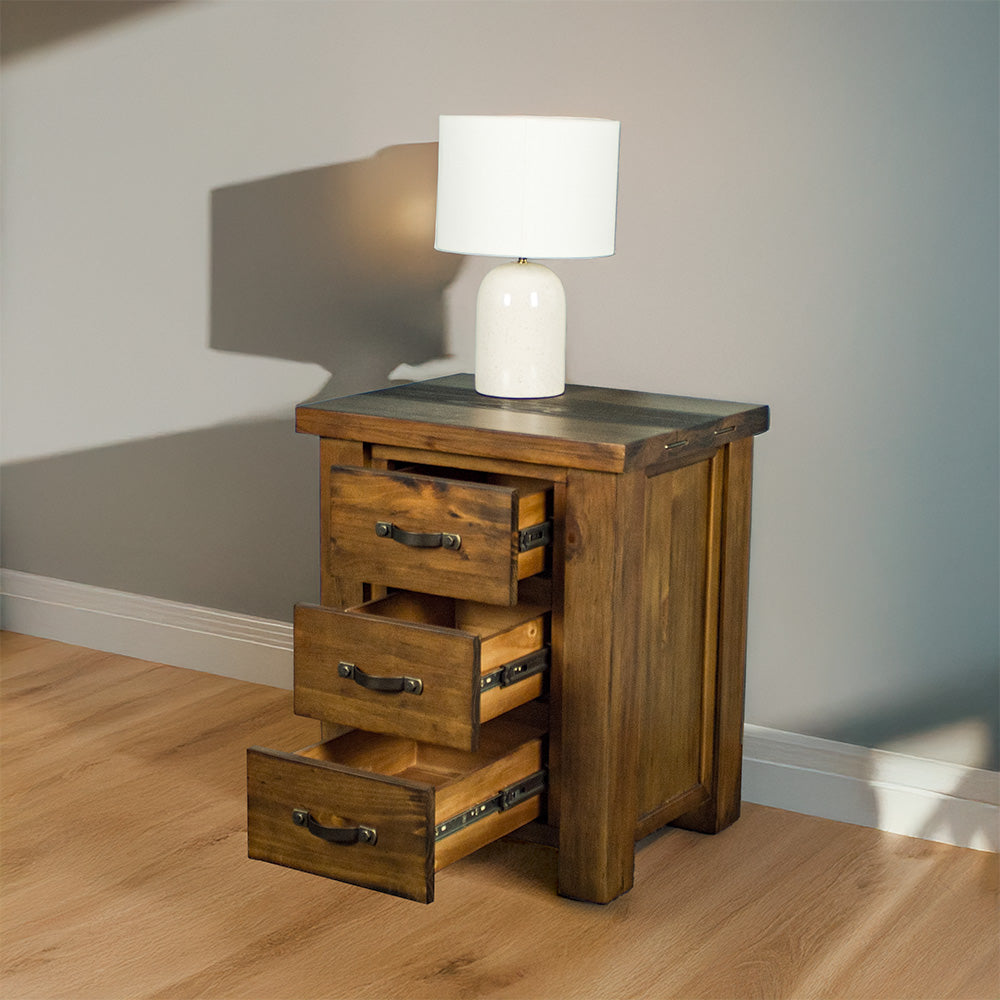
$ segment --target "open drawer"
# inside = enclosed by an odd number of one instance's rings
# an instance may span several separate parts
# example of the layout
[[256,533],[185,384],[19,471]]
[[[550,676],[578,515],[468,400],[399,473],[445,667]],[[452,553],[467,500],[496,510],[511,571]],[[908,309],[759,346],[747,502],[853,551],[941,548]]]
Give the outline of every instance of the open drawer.
[[518,598],[518,581],[543,571],[552,530],[547,515],[551,485],[537,480],[472,474],[449,470],[447,477],[400,470],[388,471],[349,467],[333,467],[329,473],[331,508],[330,538],[331,554],[339,576],[380,585],[504,605],[514,605]]
[[533,604],[502,607],[402,591],[343,611],[315,605],[300,605],[295,608],[294,709],[296,714],[374,731],[470,750],[477,749],[480,724],[541,695],[550,652],[546,642],[548,609]]
[[531,704],[482,726],[479,751],[469,753],[390,736],[354,731],[294,754],[254,747],[248,750],[248,856],[426,903],[433,900],[435,872],[538,817],[544,785],[543,716]]

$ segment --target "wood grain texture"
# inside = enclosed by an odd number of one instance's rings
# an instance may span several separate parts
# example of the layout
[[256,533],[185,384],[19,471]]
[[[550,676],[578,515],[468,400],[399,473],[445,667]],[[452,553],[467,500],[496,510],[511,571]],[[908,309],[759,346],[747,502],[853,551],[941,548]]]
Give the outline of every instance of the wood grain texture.
[[[518,571],[515,541],[518,513],[518,493],[514,487],[464,482],[401,472],[367,470],[339,467],[331,475],[330,546],[338,571],[348,578],[360,578],[370,582],[459,598],[473,595],[486,603],[516,604]],[[406,532],[421,534],[456,533],[462,542],[457,549],[413,547],[375,533],[376,522],[389,522]]]
[[710,799],[697,809],[678,818],[677,825],[707,833],[716,833],[736,821],[740,816],[747,624],[753,437],[726,446],[723,451],[722,504],[719,545],[721,566],[719,584],[718,644],[714,685],[714,718],[711,774],[706,777]]
[[[541,738],[536,736],[511,747],[512,740],[503,744],[504,755],[492,761],[485,761],[482,766],[453,782],[439,787],[435,822],[441,823],[494,796],[501,790],[539,771],[543,765],[543,747]],[[435,867],[439,870],[539,816],[540,796],[534,796],[513,807],[487,817],[457,833],[442,839],[436,845]]]
[[367,465],[364,446],[359,442],[324,438],[319,441],[320,449],[319,483],[320,493],[320,521],[318,536],[320,553],[321,603],[327,606],[343,608],[361,603],[365,596],[363,577],[347,578],[333,559],[333,551],[329,543],[331,519],[331,501],[330,476],[332,467],[344,465],[361,467]]
[[[531,513],[521,493],[520,526],[551,511],[555,530],[550,554],[533,553],[550,582],[552,594],[548,821],[560,842],[560,893],[606,903],[632,885],[632,842],[674,820],[707,833],[721,830],[739,815],[750,453],[741,447],[769,425],[767,407],[573,385],[557,399],[516,401],[480,397],[466,375],[402,386],[299,408],[299,429],[362,441],[366,459],[383,473],[343,471],[369,480],[363,490],[341,489],[334,474],[331,518],[377,494],[371,483],[407,482],[402,497],[408,530],[441,531],[442,512],[451,515],[439,462],[488,473],[494,483],[536,467],[552,471],[550,500]],[[338,534],[354,545],[375,515],[369,508],[359,522],[333,532],[333,553],[346,575],[440,593],[474,592],[484,601],[504,601],[488,582],[438,554],[405,555],[407,562],[428,562],[426,575],[408,578],[400,565],[382,566],[369,538],[361,555],[337,548]],[[459,482],[454,491],[462,508],[477,506],[459,497],[466,486]],[[437,505],[434,524],[424,525],[419,518]],[[491,556],[503,547],[493,538]]]
[[[365,447],[361,442],[322,438],[319,442],[319,454],[320,521],[318,528],[320,583],[320,600],[323,605],[338,608],[343,608],[359,604],[371,595],[369,586],[360,578],[349,578],[342,575],[332,557],[332,548],[329,543],[331,504],[329,477],[334,466],[345,465],[365,466],[369,463]],[[332,738],[344,732],[346,727],[335,723],[325,721],[321,724],[322,738]]]
[[[400,590],[389,596],[342,611],[310,604],[295,607],[294,708],[299,715],[474,751],[478,743],[479,724],[542,694],[542,675],[481,692],[481,676],[544,646],[546,609],[538,605],[492,606]],[[338,674],[338,663],[348,662],[372,678],[418,678],[422,685],[420,693],[372,690]]]
[[565,482],[566,470],[563,466],[530,464],[486,456],[449,453],[382,445],[372,445],[370,449],[373,461],[423,464],[516,475],[527,477],[535,477],[554,482]]
[[638,732],[636,694],[637,689],[642,533],[645,478],[641,472],[618,475],[574,471],[567,481],[561,679],[559,691],[559,818],[559,892],[574,898],[606,902],[631,888],[633,877],[633,834],[637,809]]
[[[249,857],[423,902],[433,900],[433,851],[434,789],[429,785],[264,748],[254,747],[247,752],[248,844]],[[306,809],[319,825],[340,829],[367,826],[378,832],[375,844],[330,844],[292,822],[293,810]]]
[[679,451],[714,446],[767,430],[770,414],[766,406],[689,398],[627,390],[568,385],[563,395],[549,399],[517,400],[497,399],[476,394],[471,375],[456,375],[298,407],[297,428],[303,432],[386,445],[596,471],[621,472],[630,464],[648,464],[660,458],[668,442]]
[[709,797],[703,783],[712,766],[714,717],[713,706],[718,608],[714,598],[719,573],[718,552],[712,545],[712,525],[717,517],[711,458],[692,465],[646,478],[643,579],[638,714],[640,736],[637,840],[679,815],[694,796],[695,800]]
[[542,846],[505,842],[493,844],[436,875],[437,903],[430,907],[246,859],[244,749],[248,744],[303,745],[316,737],[316,723],[292,716],[289,692],[7,633],[2,638],[3,809],[0,815],[0,994],[11,1000],[302,1000],[460,1000],[600,1000],[709,998],[787,1000],[995,1000],[999,975],[997,857],[747,804],[740,822],[713,838],[671,827],[639,846],[634,890],[604,907],[582,904],[555,895],[557,853]]
[[[438,851],[434,827],[493,797],[502,790],[543,768],[541,712],[527,708],[523,714],[512,713],[483,726],[480,749],[470,752],[359,730],[294,753],[253,746],[247,753],[248,847],[249,857],[426,903],[434,899],[434,872],[538,816],[539,800],[509,808],[444,838]],[[375,843],[329,843],[291,820],[295,810],[306,810],[319,826],[340,830],[374,829]]]
[[[473,749],[479,738],[480,644],[477,636],[452,629],[309,605],[300,605],[295,608],[294,703],[296,714],[372,730]],[[368,689],[338,674],[338,662],[348,662],[372,677],[415,677],[423,683],[419,694],[404,691],[390,692]]]

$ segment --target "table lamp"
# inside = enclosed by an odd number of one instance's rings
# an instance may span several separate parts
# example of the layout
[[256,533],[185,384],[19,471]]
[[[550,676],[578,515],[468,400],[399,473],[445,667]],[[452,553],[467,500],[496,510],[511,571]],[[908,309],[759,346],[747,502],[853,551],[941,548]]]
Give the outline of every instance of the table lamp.
[[561,395],[565,387],[566,302],[562,283],[552,269],[527,259],[587,258],[613,255],[615,238],[620,122],[603,119],[524,116],[440,116],[435,249],[454,253],[515,258],[492,269],[483,279],[477,296],[475,386],[479,394],[507,398],[538,398]]

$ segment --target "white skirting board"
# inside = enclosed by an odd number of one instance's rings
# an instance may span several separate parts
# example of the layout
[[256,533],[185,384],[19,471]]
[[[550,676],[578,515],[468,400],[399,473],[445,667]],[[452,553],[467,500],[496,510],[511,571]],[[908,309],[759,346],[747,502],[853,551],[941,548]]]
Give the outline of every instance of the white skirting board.
[[292,624],[284,623],[9,570],[0,570],[0,624],[5,629],[146,660],[289,689],[292,685]]
[[747,724],[744,729],[743,800],[933,841],[1000,853],[1000,774],[963,765],[831,741]]
[[[851,745],[747,724],[744,734],[743,799],[752,802],[934,841],[986,851],[1000,852],[1000,774],[966,766]],[[157,662],[290,689],[292,685],[292,625],[13,571],[0,570],[0,625],[9,630]]]

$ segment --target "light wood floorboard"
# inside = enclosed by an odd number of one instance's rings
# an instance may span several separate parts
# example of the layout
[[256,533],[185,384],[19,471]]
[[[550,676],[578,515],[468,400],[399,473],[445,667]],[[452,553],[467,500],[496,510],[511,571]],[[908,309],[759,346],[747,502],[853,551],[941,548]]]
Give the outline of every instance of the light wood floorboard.
[[438,874],[436,902],[427,907],[246,859],[244,748],[252,743],[293,750],[316,740],[318,724],[293,717],[289,692],[9,633],[3,635],[0,868],[0,996],[6,999],[305,998],[507,998],[515,1000],[562,998],[959,998],[990,1000],[1000,995],[996,856],[751,805],[736,825],[714,838],[672,829],[650,838],[638,852],[635,889],[606,907],[570,901],[555,895],[555,852],[535,845],[500,842]]

